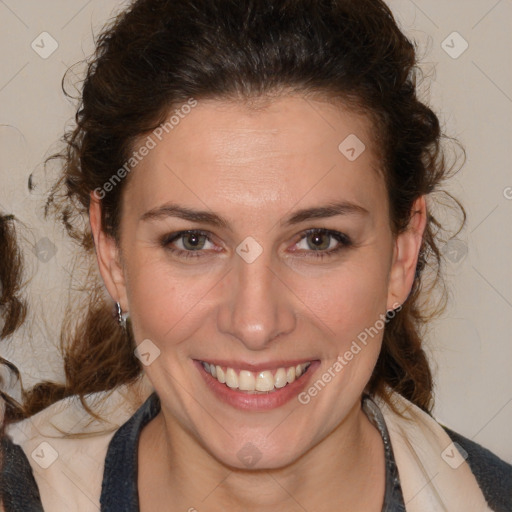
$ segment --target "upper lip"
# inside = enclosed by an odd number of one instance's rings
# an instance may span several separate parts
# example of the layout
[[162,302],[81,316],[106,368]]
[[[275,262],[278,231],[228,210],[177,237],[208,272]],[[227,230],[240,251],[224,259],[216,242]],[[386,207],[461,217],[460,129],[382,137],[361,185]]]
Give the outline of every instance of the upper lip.
[[254,363],[242,361],[211,359],[205,358],[207,359],[198,359],[197,361],[216,365],[222,367],[229,367],[238,370],[245,370],[253,372],[257,372],[267,370],[274,370],[282,367],[285,368],[315,361],[317,359],[304,359],[282,360],[276,360],[260,363]]

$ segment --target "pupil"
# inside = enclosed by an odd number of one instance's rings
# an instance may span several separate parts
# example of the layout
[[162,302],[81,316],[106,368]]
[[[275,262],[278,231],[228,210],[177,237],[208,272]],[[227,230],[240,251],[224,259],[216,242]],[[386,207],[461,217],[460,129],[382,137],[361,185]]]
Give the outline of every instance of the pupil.
[[196,248],[199,246],[200,246],[200,236],[199,236],[195,234],[189,234],[186,239],[185,239],[187,243],[185,244],[189,246],[189,247]]
[[324,236],[323,234],[313,234],[311,240],[312,244],[317,248],[325,248],[326,244],[325,243],[325,239],[323,243],[322,240]]

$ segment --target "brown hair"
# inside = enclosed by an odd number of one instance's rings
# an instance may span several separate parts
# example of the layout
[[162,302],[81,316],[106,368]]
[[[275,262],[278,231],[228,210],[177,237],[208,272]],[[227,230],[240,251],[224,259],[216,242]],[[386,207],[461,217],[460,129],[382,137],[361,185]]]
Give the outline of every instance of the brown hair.
[[[13,334],[22,324],[26,317],[27,309],[25,301],[20,297],[23,286],[23,257],[17,241],[15,224],[16,220],[14,216],[0,213],[0,332],[0,340],[4,340]],[[11,362],[0,356],[0,365],[4,365],[20,379],[20,375],[16,366]],[[0,389],[0,396],[5,402],[6,407],[16,407],[16,402],[6,393]],[[0,375],[0,388],[4,388],[3,379]],[[0,435],[3,431],[3,425],[0,420]]]
[[[399,29],[389,8],[380,0],[139,0],[117,17],[101,32],[93,58],[89,62],[74,128],[65,135],[64,169],[49,199],[46,210],[57,213],[70,235],[93,260],[94,247],[87,219],[91,192],[102,188],[129,159],[137,141],[164,122],[172,109],[192,98],[199,100],[207,98],[248,100],[289,90],[299,93],[312,93],[339,100],[372,118],[381,154],[390,203],[391,225],[395,234],[407,228],[414,200],[435,191],[450,172],[441,144],[443,139],[438,118],[427,105],[418,99],[416,81],[418,71],[414,46]],[[104,295],[96,272],[87,305],[69,337],[69,325],[62,329],[66,384],[42,383],[28,396],[23,414],[32,414],[63,396],[109,390],[139,378],[142,367],[134,355],[134,340],[116,325],[112,301]],[[386,325],[382,349],[368,391],[386,396],[387,385],[428,412],[432,406],[432,377],[422,345],[423,327],[430,317],[441,310],[446,293],[441,293],[441,301],[428,303],[431,288],[442,283],[440,276],[442,228],[429,207],[428,220],[414,285],[406,302]],[[118,241],[121,198],[128,176],[102,197],[102,226],[106,233]]]

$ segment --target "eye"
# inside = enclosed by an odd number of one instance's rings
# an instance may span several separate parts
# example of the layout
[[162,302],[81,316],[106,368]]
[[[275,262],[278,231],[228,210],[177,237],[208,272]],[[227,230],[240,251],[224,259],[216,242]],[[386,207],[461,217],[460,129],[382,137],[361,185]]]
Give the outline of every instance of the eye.
[[352,242],[348,236],[340,232],[324,229],[317,228],[306,231],[302,236],[302,237],[296,245],[292,252],[304,252],[308,253],[314,257],[327,257],[342,250],[343,249],[351,246]]
[[[299,240],[291,251],[305,256],[312,256],[318,258],[322,258],[331,256],[345,248],[351,247],[352,243],[348,236],[340,232],[320,228],[316,228],[304,232]],[[168,251],[180,258],[195,258],[207,256],[207,252],[218,252],[219,248],[211,241],[209,233],[201,230],[189,230],[172,233],[167,235],[162,238],[161,245]]]
[[206,250],[215,250],[215,245],[210,240],[208,233],[198,230],[189,230],[169,234],[162,239],[161,244],[169,251],[181,257],[200,257],[204,255],[200,254]]

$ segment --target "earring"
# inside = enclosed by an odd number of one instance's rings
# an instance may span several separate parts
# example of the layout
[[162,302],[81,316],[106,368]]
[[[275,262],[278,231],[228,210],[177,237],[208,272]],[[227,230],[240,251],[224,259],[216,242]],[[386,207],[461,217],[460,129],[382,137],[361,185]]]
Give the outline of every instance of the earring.
[[128,315],[128,313],[123,313],[119,302],[116,302],[116,305],[117,317],[119,325],[124,329],[126,329],[126,322]]
[[402,309],[402,304],[397,304],[394,308],[390,309],[389,308],[386,312],[385,319],[386,317],[386,322],[388,322],[395,317],[398,312]]

